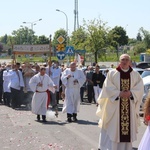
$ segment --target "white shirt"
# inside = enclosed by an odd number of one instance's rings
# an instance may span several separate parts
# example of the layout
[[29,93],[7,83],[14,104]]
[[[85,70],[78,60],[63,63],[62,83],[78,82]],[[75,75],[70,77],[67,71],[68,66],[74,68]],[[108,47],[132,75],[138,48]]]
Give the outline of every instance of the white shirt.
[[15,70],[11,70],[10,73],[10,80],[9,87],[11,87],[15,89],[20,90],[21,87],[24,87],[24,82],[23,78],[22,73],[19,69],[18,72],[18,76],[17,73]]
[[11,92],[9,86],[8,86],[10,82],[10,70],[5,70],[3,73],[3,81],[4,79],[3,86],[3,91],[6,92]]

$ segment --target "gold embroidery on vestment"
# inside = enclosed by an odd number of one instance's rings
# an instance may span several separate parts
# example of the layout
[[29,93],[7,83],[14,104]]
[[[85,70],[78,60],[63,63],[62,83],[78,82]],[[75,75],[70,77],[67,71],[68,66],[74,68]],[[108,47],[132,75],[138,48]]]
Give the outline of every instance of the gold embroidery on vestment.
[[[121,103],[120,108],[121,106],[120,110],[121,108],[121,131],[122,135],[128,135],[129,133],[129,122],[130,122],[129,118],[130,120],[129,113],[130,115],[129,110],[129,99],[127,98],[122,98],[121,101],[122,99]],[[129,79],[121,79],[121,87],[122,91],[127,90],[129,90]]]

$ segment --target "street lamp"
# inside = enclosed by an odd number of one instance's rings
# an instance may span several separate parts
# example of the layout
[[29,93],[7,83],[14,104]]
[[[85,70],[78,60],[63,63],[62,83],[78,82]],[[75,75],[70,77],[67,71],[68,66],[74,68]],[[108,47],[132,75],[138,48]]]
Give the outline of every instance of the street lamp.
[[37,24],[35,22],[41,21],[43,19],[41,19],[31,22],[22,22],[25,24],[31,24],[31,28],[33,31],[33,26]]
[[62,11],[58,9],[55,10],[64,14],[66,18],[66,26],[67,38],[67,47],[68,45],[68,18],[65,12]]
[[33,31],[33,26],[37,24],[35,23],[42,20],[43,19],[41,19],[31,22],[22,22],[25,24],[31,24],[32,34],[31,39],[31,43],[32,45],[32,41]]

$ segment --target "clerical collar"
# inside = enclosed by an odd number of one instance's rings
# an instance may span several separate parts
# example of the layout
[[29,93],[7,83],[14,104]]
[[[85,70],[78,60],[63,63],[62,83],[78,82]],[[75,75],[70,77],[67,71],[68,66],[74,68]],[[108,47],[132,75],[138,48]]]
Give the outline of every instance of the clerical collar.
[[125,69],[121,68],[122,71],[127,72],[129,71],[129,67],[128,69]]
[[133,69],[129,66],[129,68],[127,69],[122,69],[120,65],[115,69],[118,70],[120,72],[128,73],[129,71],[129,73],[132,72]]

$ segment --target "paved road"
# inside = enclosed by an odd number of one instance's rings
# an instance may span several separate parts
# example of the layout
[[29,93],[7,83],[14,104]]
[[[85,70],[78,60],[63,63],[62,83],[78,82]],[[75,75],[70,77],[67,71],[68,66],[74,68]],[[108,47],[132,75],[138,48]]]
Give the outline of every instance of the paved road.
[[[53,118],[55,119],[48,120],[48,122],[44,124],[36,121],[36,116],[29,111],[23,108],[22,109],[14,110],[8,107],[1,105],[0,106],[0,144],[1,150],[39,150],[97,150],[99,134],[100,130],[97,125],[98,121],[98,117],[95,114],[97,108],[95,104],[82,103],[78,116],[78,123],[72,123],[68,124],[66,121],[66,114],[61,113],[62,104],[59,105],[59,114],[58,118]],[[139,129],[138,140],[132,144],[136,149],[146,128],[142,123],[141,126]],[[140,121],[142,122],[142,117]]]

